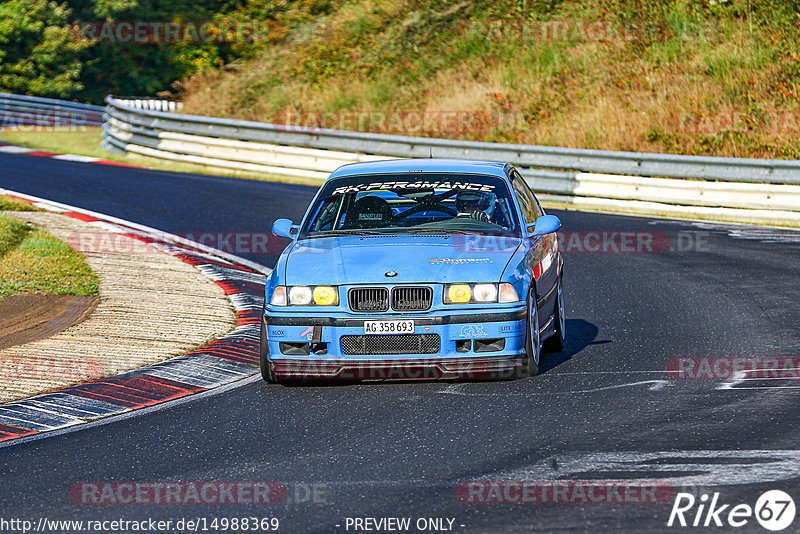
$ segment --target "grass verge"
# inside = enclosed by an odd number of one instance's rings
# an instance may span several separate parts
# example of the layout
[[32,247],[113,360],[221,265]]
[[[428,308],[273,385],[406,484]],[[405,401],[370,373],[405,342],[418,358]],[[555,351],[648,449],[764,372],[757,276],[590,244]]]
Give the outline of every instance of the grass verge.
[[0,211],[43,211],[27,202],[6,196],[0,195]]
[[[100,295],[98,279],[89,266],[84,257],[63,241],[42,230],[19,221],[11,216],[0,214],[0,298],[23,292],[94,296]],[[2,203],[7,200],[0,197]]]

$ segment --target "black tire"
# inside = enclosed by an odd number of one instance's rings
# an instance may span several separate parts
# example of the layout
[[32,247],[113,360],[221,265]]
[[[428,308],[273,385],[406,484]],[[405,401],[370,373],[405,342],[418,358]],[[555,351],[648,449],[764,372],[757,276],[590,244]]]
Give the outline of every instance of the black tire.
[[559,352],[563,350],[565,346],[565,318],[564,303],[562,281],[562,276],[559,276],[558,287],[556,291],[556,296],[557,300],[554,309],[554,317],[555,331],[554,335],[547,339],[544,343],[543,348],[548,352]]
[[265,382],[272,383],[277,383],[279,382],[272,369],[272,363],[268,356],[268,347],[265,321],[262,314],[260,333],[260,368],[262,377]]
[[526,340],[525,344],[526,352],[525,360],[523,366],[520,370],[520,378],[534,376],[539,373],[539,367],[541,350],[541,341],[539,327],[538,311],[536,303],[535,289],[532,284],[528,298],[528,306],[526,326]]

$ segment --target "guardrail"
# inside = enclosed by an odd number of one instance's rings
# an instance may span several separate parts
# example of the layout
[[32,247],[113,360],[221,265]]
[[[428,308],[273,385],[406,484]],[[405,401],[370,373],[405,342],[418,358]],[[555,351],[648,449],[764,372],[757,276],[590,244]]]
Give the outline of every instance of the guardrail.
[[431,154],[441,158],[467,158],[506,161],[522,167],[536,167],[588,172],[644,176],[655,176],[764,183],[800,184],[800,161],[688,156],[607,151],[528,145],[492,143],[391,135],[309,128],[171,113],[134,106],[130,102],[110,96],[106,98],[108,115],[121,123],[150,130],[154,134],[159,131],[282,145],[349,152],[364,152],[367,148],[370,153],[396,157],[427,157]]
[[174,101],[151,97],[113,97],[115,101],[125,105],[139,109],[174,112],[183,110],[183,103],[181,102]]
[[516,165],[534,190],[547,200],[586,205],[596,208],[684,216],[703,216],[751,222],[799,224],[800,217],[800,161],[704,157],[606,151],[451,140],[308,128],[174,113],[180,106],[151,99],[122,99],[108,96],[103,144],[111,150],[232,170],[299,176],[322,180],[337,167],[347,163],[397,157],[443,157],[507,161]]
[[159,99],[106,97],[106,108],[60,100],[0,93],[0,129],[5,125],[74,126],[103,126],[103,146],[109,150],[236,171],[303,177],[321,181],[342,164],[398,157],[443,157],[507,161],[515,164],[541,199],[602,209],[682,216],[708,216],[737,221],[800,225],[800,161],[703,157],[607,151],[463,141],[308,128],[180,114],[182,103]]
[[0,129],[9,128],[42,126],[47,127],[76,126],[99,126],[103,124],[104,107],[61,100],[4,93],[0,93]]

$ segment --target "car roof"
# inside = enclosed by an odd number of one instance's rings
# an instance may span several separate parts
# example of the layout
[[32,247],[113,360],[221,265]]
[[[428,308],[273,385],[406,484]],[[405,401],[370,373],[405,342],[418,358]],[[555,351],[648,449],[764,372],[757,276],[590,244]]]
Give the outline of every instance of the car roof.
[[347,164],[339,168],[332,173],[329,179],[359,175],[402,173],[416,171],[437,173],[478,174],[497,176],[503,178],[507,178],[505,169],[508,164],[501,162],[469,160],[427,158],[423,159],[395,159]]

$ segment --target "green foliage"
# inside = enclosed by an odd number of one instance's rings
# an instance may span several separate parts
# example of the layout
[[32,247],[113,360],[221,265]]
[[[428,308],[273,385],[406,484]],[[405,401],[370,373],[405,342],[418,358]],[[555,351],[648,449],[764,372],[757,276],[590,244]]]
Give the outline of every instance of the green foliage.
[[290,31],[332,11],[337,5],[334,0],[254,0],[247,2],[235,0],[67,0],[67,4],[73,9],[73,21],[211,22],[221,27],[256,22],[268,28],[267,33],[252,41],[232,39],[205,41],[179,40],[175,42],[143,43],[93,42],[80,54],[83,65],[79,80],[85,88],[80,95],[83,100],[101,103],[106,94],[129,95],[153,95],[180,91],[180,81],[197,73],[213,70],[243,58],[255,58],[263,48],[291,37]]
[[[182,41],[176,42],[140,43],[128,42],[95,42],[82,53],[84,67],[80,78],[86,89],[81,95],[85,99],[99,104],[107,94],[128,95],[151,95],[170,90],[175,82],[206,68],[216,67],[225,62],[232,45],[225,43]],[[96,3],[79,0],[68,0],[75,12],[74,20],[118,22],[200,22],[222,20],[221,10],[231,7],[227,1],[213,0],[190,1],[186,0],[104,0]]]
[[[290,113],[349,110],[459,109],[518,117],[516,121],[455,134],[462,138],[602,148],[768,157],[797,152],[797,136],[774,141],[776,128],[757,122],[743,129],[699,133],[674,129],[675,118],[738,111],[755,106],[767,117],[800,110],[800,0],[367,0],[61,0],[68,21],[217,21],[224,24],[257,21],[267,26],[266,36],[256,42],[96,43],[78,51],[82,66],[73,96],[99,103],[106,94],[151,95],[169,91],[184,97],[189,112],[270,121]],[[521,36],[522,27],[545,23],[551,30],[565,21],[574,25],[568,34]],[[613,29],[609,38],[586,37],[584,23]],[[613,32],[640,23],[639,37],[613,36]],[[0,29],[22,26],[2,19]],[[22,5],[23,0],[8,0],[5,4]],[[59,6],[36,0],[31,5]]]
[[75,96],[84,86],[78,81],[81,69],[80,51],[87,46],[72,39],[67,24],[71,13],[66,5],[46,0],[7,0],[0,3],[0,91],[43,96],[67,98]]

